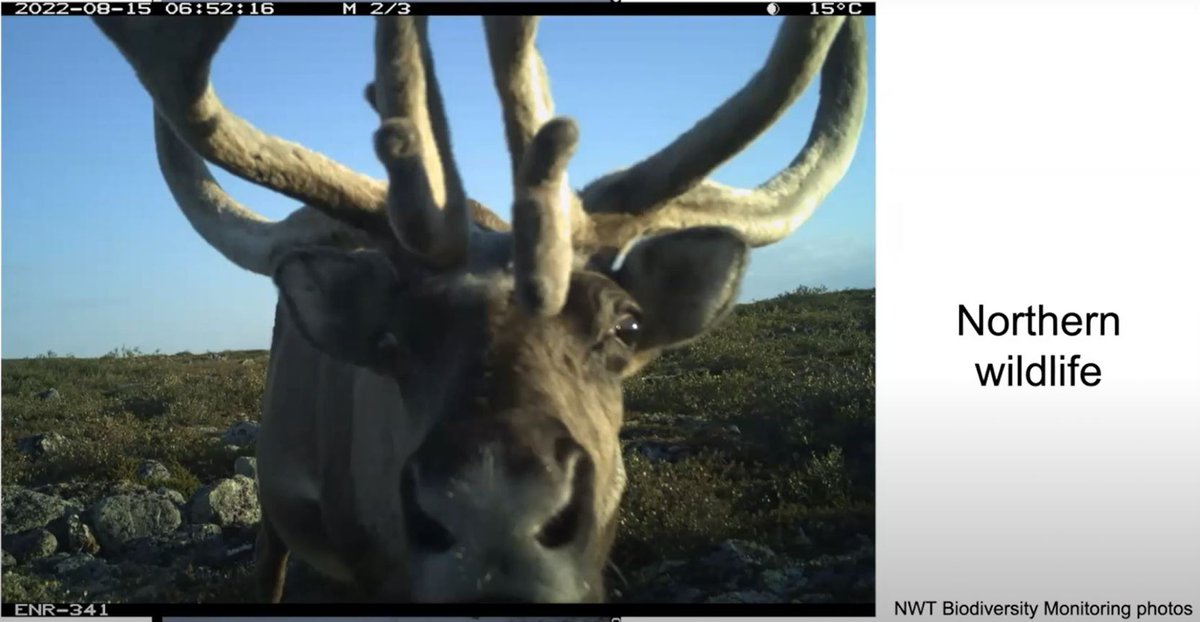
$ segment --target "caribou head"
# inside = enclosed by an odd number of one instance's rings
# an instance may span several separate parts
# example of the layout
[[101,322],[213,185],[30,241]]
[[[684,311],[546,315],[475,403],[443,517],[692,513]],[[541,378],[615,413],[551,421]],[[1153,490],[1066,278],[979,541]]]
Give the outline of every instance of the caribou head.
[[[372,597],[433,601],[596,601],[604,598],[602,574],[613,541],[625,476],[618,438],[623,416],[621,383],[664,350],[700,336],[731,309],[750,247],[775,243],[800,226],[842,177],[855,150],[865,110],[866,71],[865,31],[862,19],[786,17],[765,64],[742,89],[657,154],[576,190],[568,183],[566,169],[579,137],[574,121],[554,116],[546,71],[534,43],[535,17],[486,17],[483,22],[511,158],[514,191],[512,229],[464,194],[422,17],[378,18],[375,43],[376,71],[366,97],[381,118],[373,146],[388,175],[386,183],[365,177],[305,148],[263,133],[222,106],[209,81],[210,63],[234,18],[96,18],[153,98],[159,166],[179,206],[199,234],[233,263],[275,279],[280,295],[258,452],[263,522],[257,554],[260,588],[272,600],[281,597],[286,556],[292,551],[329,575],[359,585]],[[775,121],[820,71],[822,97],[810,135],[794,161],[755,189],[731,188],[705,178]],[[231,199],[211,177],[204,161],[307,204],[282,221],[269,222]]]

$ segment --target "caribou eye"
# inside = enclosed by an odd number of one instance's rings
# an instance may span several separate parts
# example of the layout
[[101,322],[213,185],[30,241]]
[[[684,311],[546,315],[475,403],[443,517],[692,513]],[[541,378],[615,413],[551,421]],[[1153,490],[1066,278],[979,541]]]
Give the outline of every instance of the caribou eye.
[[630,313],[624,314],[610,333],[627,346],[633,347],[637,342],[640,335],[641,321],[637,315]]

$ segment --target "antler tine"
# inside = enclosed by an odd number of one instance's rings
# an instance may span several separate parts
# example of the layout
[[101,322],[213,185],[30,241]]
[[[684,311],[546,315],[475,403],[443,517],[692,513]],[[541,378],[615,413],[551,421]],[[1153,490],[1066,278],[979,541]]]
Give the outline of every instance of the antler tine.
[[556,315],[565,304],[574,257],[572,245],[572,212],[578,210],[578,199],[568,184],[566,169],[578,141],[578,129],[574,122],[564,117],[545,123],[527,146],[517,175],[516,196],[513,206],[513,220],[512,235],[515,283],[519,301],[533,314],[547,316]]
[[426,87],[426,102],[431,125],[443,170],[446,195],[445,207],[448,209],[466,201],[464,185],[453,154],[449,124],[437,76],[428,35],[428,17],[416,17],[422,53],[422,62],[425,69]]
[[369,231],[386,231],[383,185],[303,146],[264,133],[224,107],[209,82],[211,60],[237,20],[232,17],[185,19],[170,17],[95,17],[94,21],[126,58],[155,102],[158,111],[170,124],[176,135],[197,153],[235,175],[274,190],[319,209],[340,220]]
[[466,256],[470,212],[454,162],[450,154],[448,128],[426,41],[424,18],[390,16],[378,18],[376,33],[376,77],[374,89],[375,106],[381,118],[381,126],[376,135],[376,151],[388,172],[388,212],[393,232],[407,247],[438,265],[459,263]]
[[272,222],[249,210],[228,196],[211,175],[204,161],[179,139],[167,121],[155,112],[155,139],[160,169],[174,198],[195,230],[216,249],[238,266],[253,272],[269,276],[273,274],[276,260],[286,251],[297,246],[334,244],[359,245],[365,242],[363,233],[310,208],[297,209],[283,221]]
[[773,123],[796,100],[820,69],[830,46],[845,17],[788,17],[782,24],[774,45],[764,65],[744,87],[665,148],[630,168],[596,180],[582,191],[585,207],[590,212],[638,213],[648,211],[696,186],[715,168],[738,153]]
[[[804,222],[843,176],[855,152],[865,115],[867,86],[866,29],[862,18],[787,18],[766,64],[747,86],[672,145],[632,169],[601,178],[584,189],[581,196],[595,228],[594,235],[599,243],[620,246],[624,241],[646,232],[718,224],[736,229],[755,247],[780,241]],[[789,166],[753,190],[734,188],[695,177],[704,168],[714,166],[745,145],[797,98],[803,86],[819,68],[821,72],[821,100],[807,143]],[[697,151],[683,151],[686,144]],[[715,125],[721,119],[730,126]]]
[[530,314],[551,316],[559,312],[565,303],[573,260],[572,237],[591,227],[577,197],[568,184],[566,167],[578,141],[578,129],[574,122],[565,118],[552,119],[554,107],[545,66],[535,44],[538,21],[537,16],[485,16],[483,21],[495,86],[500,99],[513,176],[514,192],[512,237],[515,285],[519,300]]
[[538,16],[485,16],[483,20],[489,56],[496,88],[501,101],[507,142],[510,153],[513,177],[516,184],[525,151],[537,132],[554,115],[554,107],[544,63],[535,45]]

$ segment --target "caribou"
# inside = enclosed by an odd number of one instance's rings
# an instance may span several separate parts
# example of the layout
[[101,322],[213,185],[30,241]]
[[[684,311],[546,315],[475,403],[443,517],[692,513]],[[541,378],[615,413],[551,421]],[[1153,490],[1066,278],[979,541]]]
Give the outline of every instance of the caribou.
[[[314,151],[260,131],[223,105],[210,82],[210,63],[237,18],[93,18],[131,66],[153,102],[155,142],[161,172],[182,213],[203,239],[237,266],[272,278],[279,291],[257,449],[262,520],[255,548],[255,582],[262,599],[278,602],[283,595],[289,554],[372,600],[419,602],[601,602],[606,596],[604,577],[626,479],[618,434],[623,422],[622,382],[664,352],[699,337],[732,310],[750,249],[780,241],[800,226],[842,178],[855,152],[865,114],[867,60],[865,23],[857,17],[780,18],[778,35],[764,63],[746,85],[659,152],[575,189],[565,171],[580,138],[575,121],[555,114],[546,70],[535,41],[537,17],[483,17],[489,61],[501,105],[513,186],[511,226],[464,193],[423,17],[379,17],[375,25],[375,71],[365,95],[381,120],[372,145],[387,174],[386,181],[366,177]],[[820,99],[810,134],[794,160],[756,188],[731,188],[707,177],[773,124],[819,74]],[[281,221],[270,221],[229,197],[210,174],[208,163],[304,204]]]

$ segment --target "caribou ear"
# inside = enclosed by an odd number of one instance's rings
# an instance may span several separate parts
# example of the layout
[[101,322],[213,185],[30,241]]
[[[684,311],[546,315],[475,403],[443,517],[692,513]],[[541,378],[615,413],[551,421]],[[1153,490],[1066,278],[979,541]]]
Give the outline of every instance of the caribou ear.
[[639,349],[645,350],[679,345],[701,335],[731,310],[747,263],[749,247],[746,241],[734,230],[722,227],[695,227],[641,239],[628,249],[615,270],[614,279],[633,296],[643,312]]
[[401,284],[384,256],[373,252],[349,252],[333,249],[314,248],[293,251],[281,259],[274,277],[284,303],[302,335],[316,348],[335,358],[357,365],[375,367],[389,364],[397,344],[397,336],[392,330],[392,322],[400,306]]

